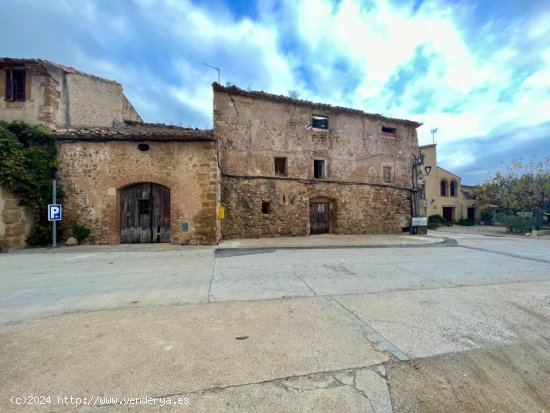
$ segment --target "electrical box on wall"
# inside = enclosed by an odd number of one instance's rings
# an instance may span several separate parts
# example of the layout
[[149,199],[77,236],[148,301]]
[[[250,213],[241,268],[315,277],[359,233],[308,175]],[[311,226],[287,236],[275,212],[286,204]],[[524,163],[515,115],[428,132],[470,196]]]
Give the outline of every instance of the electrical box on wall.
[[181,231],[184,232],[189,232],[189,223],[187,222],[185,222],[181,224]]

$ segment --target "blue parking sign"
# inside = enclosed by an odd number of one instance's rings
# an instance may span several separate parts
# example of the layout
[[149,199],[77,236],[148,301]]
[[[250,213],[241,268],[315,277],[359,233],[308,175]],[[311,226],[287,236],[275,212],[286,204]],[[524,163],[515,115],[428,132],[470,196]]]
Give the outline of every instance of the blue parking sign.
[[48,207],[48,220],[51,221],[61,221],[62,217],[62,205],[60,204],[49,204]]

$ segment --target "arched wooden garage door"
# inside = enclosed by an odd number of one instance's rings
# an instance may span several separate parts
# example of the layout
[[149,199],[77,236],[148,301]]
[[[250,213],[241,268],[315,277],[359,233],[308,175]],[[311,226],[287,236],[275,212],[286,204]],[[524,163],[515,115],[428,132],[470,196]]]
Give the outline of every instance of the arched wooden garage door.
[[136,184],[123,188],[120,195],[121,215],[121,243],[165,243],[170,242],[170,191],[168,187],[153,183],[148,182]]

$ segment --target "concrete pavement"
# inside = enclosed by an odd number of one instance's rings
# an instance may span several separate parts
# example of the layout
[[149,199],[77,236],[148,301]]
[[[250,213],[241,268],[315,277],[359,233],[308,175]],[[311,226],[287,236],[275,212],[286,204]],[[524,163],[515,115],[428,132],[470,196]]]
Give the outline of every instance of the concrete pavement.
[[[346,248],[315,245],[310,248],[282,248],[241,245],[231,248],[157,248],[77,249],[0,255],[1,282],[0,371],[0,411],[281,411],[537,411],[549,411],[550,396],[546,383],[550,381],[550,240],[499,238],[456,234],[453,242],[430,244]],[[97,405],[54,404],[22,407],[10,402],[11,397],[25,395],[77,396]],[[186,405],[119,405],[113,398],[146,396],[187,400]]]

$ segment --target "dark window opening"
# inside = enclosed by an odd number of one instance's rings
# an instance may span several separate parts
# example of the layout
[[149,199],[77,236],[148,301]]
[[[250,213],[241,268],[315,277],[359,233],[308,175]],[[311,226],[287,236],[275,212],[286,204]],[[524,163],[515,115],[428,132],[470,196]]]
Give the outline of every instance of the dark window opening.
[[396,135],[396,128],[384,126],[382,126],[382,133],[390,135]]
[[262,202],[262,213],[265,214],[270,214],[271,212],[270,202]]
[[328,129],[328,116],[314,115],[312,117],[312,127],[318,129]]
[[327,163],[323,160],[314,160],[314,177],[318,179],[322,179],[327,177],[326,164]]
[[6,69],[6,86],[5,101],[25,101],[25,70],[17,69]]
[[150,210],[150,199],[138,199],[138,206],[139,214],[142,215],[148,215]]
[[383,181],[386,183],[391,183],[392,181],[392,176],[391,172],[392,168],[390,167],[383,167]]
[[445,196],[447,195],[446,190],[447,185],[445,180],[442,180],[440,183],[440,194],[441,196]]
[[149,146],[148,144],[144,144],[142,143],[137,145],[137,149],[140,151],[147,151],[149,150]]
[[456,191],[457,193],[456,188],[457,186],[455,181],[451,181],[450,186],[450,196],[455,197],[457,196]]
[[280,176],[287,176],[287,158],[285,157],[275,157],[274,160],[275,175]]

